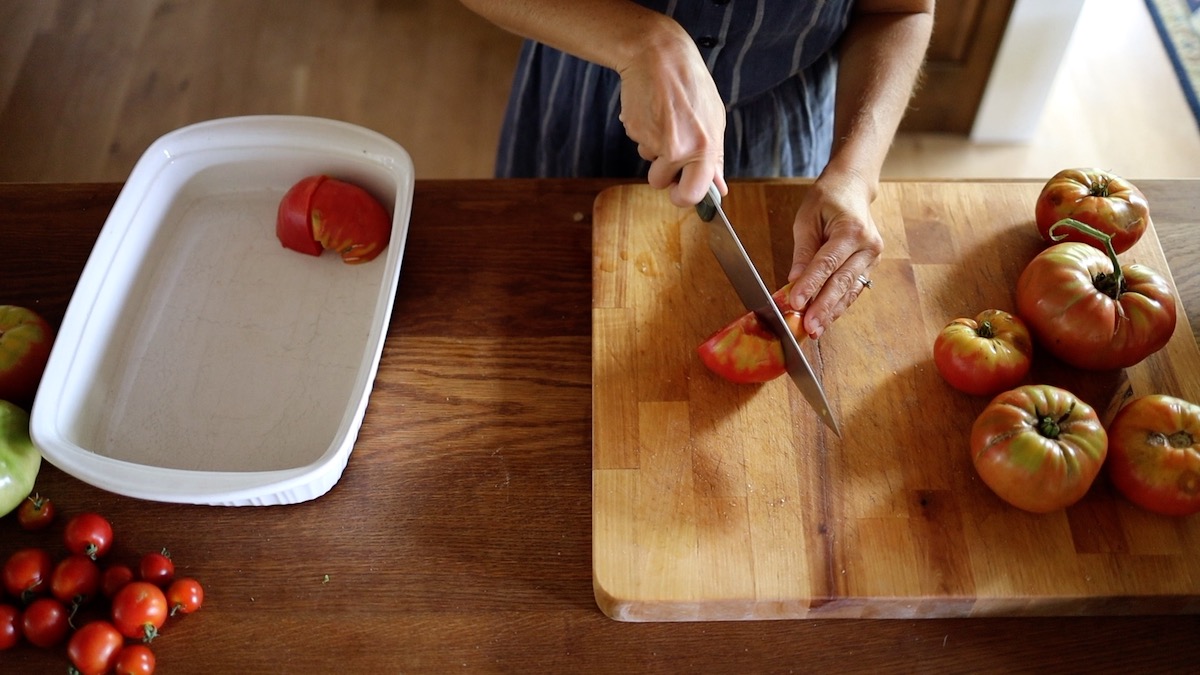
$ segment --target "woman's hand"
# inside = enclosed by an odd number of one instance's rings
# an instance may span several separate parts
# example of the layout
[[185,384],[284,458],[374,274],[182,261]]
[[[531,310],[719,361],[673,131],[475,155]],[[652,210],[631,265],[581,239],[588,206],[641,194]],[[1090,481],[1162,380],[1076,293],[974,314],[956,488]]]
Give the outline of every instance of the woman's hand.
[[870,204],[873,198],[872,184],[853,174],[825,172],[806,192],[794,222],[794,248],[793,263],[788,279],[794,283],[789,299],[791,306],[804,309],[804,330],[813,339],[817,339],[859,296],[866,287],[858,278],[868,279],[883,250],[883,241],[870,213]]
[[722,195],[727,192],[723,171],[725,109],[716,86],[691,38],[681,30],[678,35],[650,43],[633,61],[619,71],[621,78],[621,120],[630,139],[637,143],[639,155],[651,163],[647,182],[656,189],[669,188],[671,203],[681,207],[690,207],[701,201],[712,183],[716,183]]

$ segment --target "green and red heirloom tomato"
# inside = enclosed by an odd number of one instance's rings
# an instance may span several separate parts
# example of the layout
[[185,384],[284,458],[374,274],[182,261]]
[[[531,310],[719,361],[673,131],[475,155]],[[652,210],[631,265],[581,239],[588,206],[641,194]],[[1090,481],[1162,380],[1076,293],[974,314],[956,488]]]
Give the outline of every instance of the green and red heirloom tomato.
[[[1083,243],[1061,243],[1047,248],[1032,259],[1018,279],[1016,293],[1017,312],[1030,328],[1040,345],[1066,363],[1086,370],[1109,370],[1133,366],[1169,343],[1176,324],[1176,306],[1171,287],[1165,278],[1149,267],[1137,264],[1121,266],[1112,248],[1106,253]],[[1052,229],[1055,234],[1062,225],[1078,229],[1079,223],[1067,220]]]
[[[734,383],[760,383],[769,381],[787,372],[781,343],[778,338],[758,317],[754,312],[748,312],[715,333],[697,348],[701,361],[714,373]],[[790,282],[772,295],[789,328],[798,341],[807,338],[801,326],[803,313],[791,307],[786,298],[791,286]]]
[[4,516],[18,507],[28,496],[32,490],[41,465],[41,454],[32,443],[29,433],[29,416],[24,410],[6,401],[0,400],[0,516]]
[[1165,515],[1184,516],[1200,512],[1200,406],[1179,398],[1156,394],[1136,398],[1121,409],[1109,426],[1109,449],[1108,472],[1113,485],[1132,502],[1150,511]]
[[[1044,240],[1048,242],[1062,240],[1052,239],[1049,229],[1062,219],[1071,218],[1085,223],[1111,236],[1113,246],[1117,253],[1125,252],[1138,241],[1151,221],[1147,200],[1141,191],[1130,182],[1108,171],[1087,168],[1061,170],[1045,184],[1036,202],[1035,211],[1036,224]],[[1100,242],[1079,233],[1069,233],[1065,239],[1099,247]]]
[[13,305],[0,305],[0,399],[27,408],[31,405],[49,357],[53,340],[53,332],[48,323],[33,310]]
[[1021,382],[1029,371],[1032,361],[1033,345],[1029,330],[1019,318],[1001,310],[989,309],[981,312],[973,318],[957,318],[943,328],[935,340],[933,351],[934,363],[942,377],[954,388],[972,395],[991,396],[1014,387]]
[[1002,393],[992,400],[975,421],[970,434],[970,449],[973,463],[979,476],[1000,498],[1016,507],[1035,513],[1046,513],[1062,509],[1075,503],[1086,494],[1104,463],[1108,445],[1107,434],[1094,410],[1070,392],[1050,385],[1027,385]]
[[285,247],[308,255],[319,256],[323,250],[330,250],[340,255],[344,262],[354,264],[367,262],[378,256],[390,241],[391,220],[385,208],[373,197],[359,186],[324,175],[306,177],[293,185],[281,200],[277,214],[276,235]]

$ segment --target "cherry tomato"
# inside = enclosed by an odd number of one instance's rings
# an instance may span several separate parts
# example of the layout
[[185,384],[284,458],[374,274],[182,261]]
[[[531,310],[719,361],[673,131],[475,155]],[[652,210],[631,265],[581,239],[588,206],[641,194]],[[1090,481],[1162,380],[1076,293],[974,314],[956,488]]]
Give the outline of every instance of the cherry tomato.
[[98,620],[86,624],[72,634],[67,649],[69,659],[81,675],[105,675],[114,669],[120,651],[124,645],[124,638],[110,622]]
[[186,577],[175,580],[168,588],[166,595],[172,617],[177,613],[184,614],[190,614],[200,609],[203,603],[204,593],[201,584],[195,579]]
[[[1124,252],[1137,242],[1151,222],[1147,200],[1141,191],[1128,181],[1111,172],[1087,168],[1061,170],[1047,182],[1038,197],[1035,208],[1036,224],[1044,240],[1051,242],[1050,228],[1064,218],[1075,218],[1111,236],[1114,249],[1118,253]],[[1071,232],[1065,239],[1099,247],[1099,242]]]
[[[778,338],[758,317],[754,312],[748,312],[715,333],[697,348],[700,359],[712,372],[734,383],[759,383],[769,381],[787,372],[781,343]],[[791,307],[786,298],[791,286],[790,282],[774,293],[773,297],[793,335],[799,342],[807,337],[801,326],[803,313]]]
[[100,590],[102,577],[101,570],[95,561],[85,555],[71,555],[61,560],[55,567],[51,577],[50,586],[51,594],[60,601],[68,605],[81,605],[96,597]]
[[56,515],[56,509],[54,504],[50,499],[35,494],[27,498],[18,509],[17,516],[20,526],[27,531],[35,531],[44,529],[52,523]]
[[62,642],[69,631],[70,612],[64,604],[53,598],[43,597],[35,600],[26,608],[22,616],[22,632],[26,639],[35,646],[46,648],[52,647]]
[[102,592],[105,597],[111,599],[126,585],[135,579],[135,574],[129,566],[121,564],[114,564],[104,569],[102,576],[101,587]]
[[152,583],[160,587],[166,587],[174,577],[174,565],[168,550],[164,548],[159,552],[152,552],[144,554],[139,561],[139,575],[142,580]]
[[166,598],[162,590],[153,584],[142,581],[133,581],[120,590],[112,600],[112,615],[113,623],[122,635],[149,643],[155,638],[168,617],[168,606]]
[[10,555],[4,567],[4,587],[10,596],[26,601],[47,591],[53,569],[53,562],[48,552],[38,548],[25,548],[17,551]]
[[84,513],[71,518],[68,522],[64,531],[64,540],[67,548],[72,554],[86,555],[95,560],[105,555],[111,547],[113,539],[113,530],[108,520],[96,513]]
[[382,205],[373,197],[359,186],[329,176],[310,176],[296,183],[282,198],[277,214],[276,233],[283,246],[311,255],[319,255],[324,250],[330,250],[342,256],[344,262],[354,264],[367,262],[378,256],[388,244],[391,232],[391,219]]
[[1048,385],[1026,385],[1003,393],[994,398],[976,419],[970,434],[970,449],[973,463],[980,477],[999,497],[1018,508],[1037,513],[1056,511],[1072,505],[1085,495],[1099,472],[1106,456],[1108,441],[1106,433],[1094,409],[1068,391]]
[[1132,502],[1150,511],[1170,516],[1186,516],[1200,512],[1200,406],[1185,400],[1164,395],[1148,395],[1135,399],[1122,408],[1110,424],[1109,475],[1115,487]]
[[1063,243],[1048,248],[1033,258],[1018,279],[1016,293],[1017,312],[1028,325],[1040,345],[1066,363],[1086,370],[1112,370],[1134,365],[1168,344],[1176,324],[1176,306],[1171,286],[1165,278],[1146,266],[1137,264],[1121,266],[1112,250],[1106,254],[1086,244]]
[[16,606],[5,604],[0,604],[0,652],[18,645],[22,634],[20,610]]
[[122,648],[117,657],[114,671],[115,675],[151,675],[155,672],[156,659],[154,654],[150,648],[143,644],[131,644]]
[[933,347],[934,363],[942,377],[953,387],[966,393],[979,396],[992,396],[1014,387],[1024,379],[1031,366],[1033,348],[1032,339],[1026,326],[1019,318],[1001,310],[990,309],[980,312],[974,319],[959,318],[952,321],[938,334]]

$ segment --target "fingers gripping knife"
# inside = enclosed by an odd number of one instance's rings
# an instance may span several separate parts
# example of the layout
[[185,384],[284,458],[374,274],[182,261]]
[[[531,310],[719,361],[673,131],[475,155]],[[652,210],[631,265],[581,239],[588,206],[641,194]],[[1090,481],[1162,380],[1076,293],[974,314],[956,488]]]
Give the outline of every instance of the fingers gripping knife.
[[840,430],[821,386],[794,336],[788,328],[780,311],[750,259],[721,207],[721,196],[714,183],[704,198],[696,207],[697,213],[709,226],[709,246],[744,305],[758,317],[781,341],[787,370],[792,380],[827,426],[840,436]]

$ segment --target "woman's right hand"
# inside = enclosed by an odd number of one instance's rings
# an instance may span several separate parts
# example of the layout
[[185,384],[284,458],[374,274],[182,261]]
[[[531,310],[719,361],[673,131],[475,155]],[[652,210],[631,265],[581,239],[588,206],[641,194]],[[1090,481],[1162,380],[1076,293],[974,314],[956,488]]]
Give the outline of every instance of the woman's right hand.
[[621,120],[630,139],[637,143],[639,155],[651,163],[647,181],[656,189],[668,189],[672,203],[681,207],[693,206],[702,200],[711,184],[716,183],[722,195],[727,192],[723,171],[725,108],[715,84],[695,44],[680,28],[678,34],[651,41],[632,62],[618,69],[621,79]]

